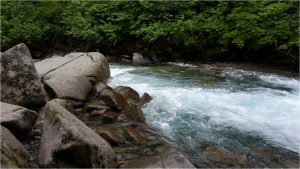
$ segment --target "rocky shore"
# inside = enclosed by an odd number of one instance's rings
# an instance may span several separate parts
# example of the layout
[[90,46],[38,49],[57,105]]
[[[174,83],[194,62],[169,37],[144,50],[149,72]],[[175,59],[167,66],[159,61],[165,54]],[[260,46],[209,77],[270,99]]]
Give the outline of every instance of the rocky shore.
[[[28,48],[25,44],[19,44],[1,54],[1,168],[102,168],[195,168],[176,148],[168,144],[147,125],[142,109],[152,98],[146,92],[141,96],[132,88],[125,86],[120,86],[113,89],[105,83],[110,76],[109,66],[105,56],[98,52],[82,53],[78,52],[68,54],[64,56],[54,56],[34,63]],[[142,63],[146,62],[136,53],[134,59]]]

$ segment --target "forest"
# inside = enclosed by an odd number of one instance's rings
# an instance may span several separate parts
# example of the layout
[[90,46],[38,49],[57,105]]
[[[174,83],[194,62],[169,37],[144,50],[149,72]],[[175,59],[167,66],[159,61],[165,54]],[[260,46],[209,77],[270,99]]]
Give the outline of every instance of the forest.
[[162,61],[234,61],[247,61],[259,63],[266,63],[273,65],[286,66],[298,70],[299,60],[299,2],[295,1],[242,1],[238,2],[232,1],[92,1],[53,1],[49,2],[37,1],[23,1],[7,2],[3,1],[1,5],[1,50],[5,50],[18,43],[26,43],[33,51],[34,57],[38,58],[52,51],[58,51],[79,50],[84,51],[99,50],[105,54],[116,55],[129,54],[133,52],[139,52],[147,56],[156,56]]

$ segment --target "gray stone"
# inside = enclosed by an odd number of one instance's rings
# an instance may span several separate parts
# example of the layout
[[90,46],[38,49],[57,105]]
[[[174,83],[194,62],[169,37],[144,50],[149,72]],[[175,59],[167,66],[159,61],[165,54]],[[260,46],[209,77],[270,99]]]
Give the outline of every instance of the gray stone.
[[92,130],[88,127],[65,108],[67,104],[66,100],[54,99],[46,104],[46,115],[45,117],[43,131],[39,153],[39,162],[40,166],[45,167],[60,167],[59,162],[69,165],[63,165],[66,166],[71,166],[89,168],[112,168],[116,167],[116,155],[108,143],[102,138]]
[[108,64],[105,58],[101,53],[95,52],[88,53],[71,53],[63,57],[52,57],[44,60],[35,64],[37,68],[39,75],[42,79],[43,83],[46,85],[47,89],[53,93],[54,97],[60,98],[71,99],[82,101],[84,101],[96,82],[101,81],[106,81],[107,78],[110,77],[110,72]]
[[132,56],[133,63],[143,63],[143,64],[147,63],[151,63],[151,62],[148,58],[144,57],[142,57],[144,56],[138,53],[133,53],[133,58]]
[[16,137],[21,137],[26,135],[32,128],[37,118],[38,117],[36,112],[25,108],[20,106],[0,102],[1,112],[1,117],[0,121],[2,125],[9,129]]
[[1,168],[26,168],[30,167],[30,156],[29,154],[23,146],[11,132],[7,129],[1,125]]
[[0,69],[1,77],[1,101],[8,103],[27,107],[40,106],[46,102],[46,95],[43,86],[38,77],[37,71],[36,70],[29,50],[26,45],[22,43],[2,53],[0,58],[1,62],[1,71]]

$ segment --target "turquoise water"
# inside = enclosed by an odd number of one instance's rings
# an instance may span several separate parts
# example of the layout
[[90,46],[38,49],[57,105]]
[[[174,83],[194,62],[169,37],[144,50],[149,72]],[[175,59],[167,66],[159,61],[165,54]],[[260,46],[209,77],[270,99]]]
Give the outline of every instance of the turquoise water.
[[111,64],[110,66],[112,78],[109,81],[109,86],[116,87],[121,85],[133,87],[141,95],[145,92],[149,93],[154,99],[143,109],[147,122],[172,143],[177,146],[187,155],[194,165],[201,167],[214,166],[203,163],[204,158],[202,154],[202,149],[203,145],[213,145],[224,148],[238,154],[247,156],[256,167],[288,167],[292,163],[299,163],[300,129],[299,123],[300,119],[299,104],[299,79],[294,77],[286,76],[259,70],[245,70],[242,68],[234,68],[229,65],[211,65],[205,64],[196,66],[181,64],[177,65],[139,66]]

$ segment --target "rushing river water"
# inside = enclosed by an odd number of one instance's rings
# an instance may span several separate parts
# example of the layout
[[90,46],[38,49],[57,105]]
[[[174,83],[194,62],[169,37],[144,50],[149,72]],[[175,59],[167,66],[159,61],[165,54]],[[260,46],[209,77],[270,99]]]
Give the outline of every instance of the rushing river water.
[[196,167],[219,167],[204,162],[205,158],[203,147],[206,145],[212,145],[223,148],[235,154],[246,156],[254,167],[299,167],[299,151],[300,135],[299,122],[300,118],[299,105],[299,79],[294,77],[280,75],[273,73],[257,70],[244,70],[241,68],[234,68],[229,65],[207,65],[205,64],[196,66],[190,65],[171,65],[139,66],[111,64],[110,67],[112,77],[108,84],[113,87],[121,86],[129,86],[135,89],[141,95],[145,92],[149,93],[154,99],[143,109],[148,125],[150,125],[169,140],[173,145],[178,146],[181,150],[191,161]]

